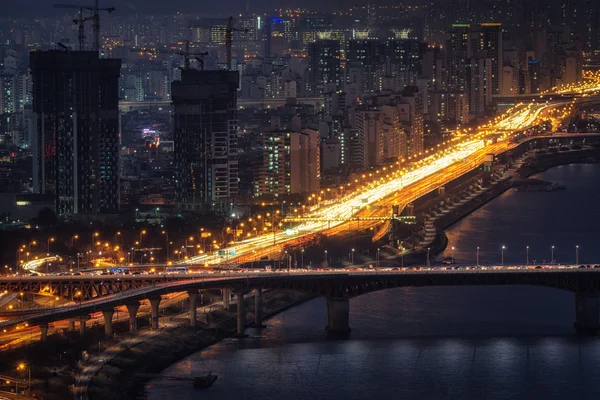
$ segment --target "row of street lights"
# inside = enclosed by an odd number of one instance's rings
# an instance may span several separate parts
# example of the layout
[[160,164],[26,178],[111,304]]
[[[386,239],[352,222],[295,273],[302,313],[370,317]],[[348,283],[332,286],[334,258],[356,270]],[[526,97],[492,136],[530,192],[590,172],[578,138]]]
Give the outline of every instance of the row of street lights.
[[[508,249],[506,245],[501,245],[501,265],[504,266],[504,252]],[[576,244],[575,249],[575,264],[579,265],[579,250],[580,246]],[[553,244],[551,247],[551,258],[550,260],[551,264],[555,264],[555,247]],[[480,264],[480,247],[476,247],[476,265],[479,266]],[[526,246],[525,250],[526,256],[526,265],[529,265],[529,251],[530,247]],[[431,265],[430,264],[430,248],[427,248],[427,266]],[[452,264],[454,264],[454,256],[455,248],[453,245],[451,248],[451,254]]]

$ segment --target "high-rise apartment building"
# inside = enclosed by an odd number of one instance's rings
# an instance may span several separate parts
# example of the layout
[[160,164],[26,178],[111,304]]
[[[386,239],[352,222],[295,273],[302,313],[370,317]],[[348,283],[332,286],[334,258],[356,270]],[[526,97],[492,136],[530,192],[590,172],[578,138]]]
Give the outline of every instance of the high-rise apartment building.
[[238,73],[218,70],[206,71],[190,69],[182,71],[181,80],[172,83],[172,95],[174,107],[174,153],[176,168],[176,201],[180,208],[190,210],[204,210],[211,209],[225,211],[232,203],[238,192],[237,132],[238,128],[237,105]]
[[263,133],[263,161],[257,172],[257,178],[254,183],[254,192],[255,196],[271,195],[276,197],[284,195],[318,192],[320,185],[320,136],[318,131],[309,129],[298,131],[274,130]]
[[473,34],[473,38],[471,42],[473,45],[472,54],[476,56],[483,53],[485,57],[491,61],[491,87],[492,95],[498,95],[502,86],[503,49],[503,39],[502,25],[498,23],[489,22],[491,23],[481,23],[479,28]]
[[384,130],[385,114],[377,108],[369,108],[356,111],[356,128],[363,141],[364,155],[363,163],[362,167],[366,168],[377,166],[383,162],[384,158]]
[[340,42],[336,40],[327,39],[329,40],[316,40],[308,45],[308,93],[312,96],[321,96],[329,85],[339,88],[341,87],[342,75],[340,60]]
[[424,149],[424,126],[423,103],[423,95],[416,86],[410,86],[405,88],[402,94],[401,103],[408,104],[409,106],[409,111],[408,115],[401,113],[400,120],[405,123],[408,134],[407,137],[407,152],[408,156],[416,157],[420,157]]
[[34,192],[54,195],[57,214],[97,214],[116,213],[119,208],[119,158],[118,149],[120,128],[118,103],[119,89],[118,85],[121,63],[118,59],[100,59],[97,52],[89,51],[70,52],[66,51],[36,51],[29,54],[33,83],[33,111],[35,118],[35,137],[32,141]]

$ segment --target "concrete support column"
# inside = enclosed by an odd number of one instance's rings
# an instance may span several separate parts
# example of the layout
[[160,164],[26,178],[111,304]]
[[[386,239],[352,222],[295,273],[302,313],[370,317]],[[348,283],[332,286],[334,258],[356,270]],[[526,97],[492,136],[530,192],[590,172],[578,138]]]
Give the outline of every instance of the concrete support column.
[[85,336],[86,326],[86,320],[82,318],[82,319],[79,320],[80,329],[80,333],[81,337],[83,337]]
[[260,328],[263,327],[262,321],[263,317],[262,300],[262,289],[258,288],[256,289],[255,290],[255,324],[256,328]]
[[108,338],[112,338],[113,334],[113,324],[112,320],[114,313],[114,309],[111,309],[107,310],[103,310],[102,313],[104,318],[105,336]]
[[590,334],[597,334],[600,326],[600,298],[599,294],[595,293],[593,294],[575,294],[576,315],[575,328],[579,333]]
[[188,291],[189,300],[190,326],[192,327],[196,327],[197,325],[197,308],[198,292],[196,291]]
[[230,304],[231,292],[229,288],[224,288],[222,289],[223,297],[223,307],[227,310],[229,310],[230,306]]
[[240,292],[236,293],[237,299],[237,337],[244,337],[245,327],[245,318],[244,293]]
[[151,328],[154,329],[158,329],[159,315],[159,305],[161,301],[160,297],[156,298],[153,298],[149,299],[151,307]]
[[126,306],[128,311],[129,317],[129,329],[130,333],[137,333],[137,313],[139,309],[141,303],[137,302],[135,303],[127,304]]
[[40,332],[40,341],[44,342],[45,341],[47,340],[48,330],[48,324],[46,323],[47,324],[42,324],[39,326]]
[[328,297],[327,302],[328,324],[326,328],[331,334],[347,334],[350,332],[349,321],[349,299],[329,299]]
[[75,331],[75,320],[71,319],[72,320],[69,320],[68,330],[71,331]]

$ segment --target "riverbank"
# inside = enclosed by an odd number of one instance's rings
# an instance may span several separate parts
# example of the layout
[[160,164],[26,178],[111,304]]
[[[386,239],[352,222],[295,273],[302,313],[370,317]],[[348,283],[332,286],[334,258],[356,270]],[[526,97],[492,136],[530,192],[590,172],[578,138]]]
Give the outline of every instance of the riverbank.
[[[211,312],[211,319],[220,321],[217,329],[210,329],[205,323],[201,329],[181,326],[155,336],[121,353],[105,364],[91,380],[88,392],[88,399],[126,399],[143,398],[143,387],[152,377],[174,363],[219,341],[235,334],[235,313],[221,309]],[[265,319],[269,318],[292,307],[314,298],[314,295],[288,290],[267,291],[263,295],[263,314]],[[247,321],[252,321],[254,314],[254,302],[252,297],[246,300]]]
[[[564,151],[555,148],[548,151],[536,152],[534,156],[527,159],[519,169],[514,173],[514,177],[524,179],[536,174],[541,173],[551,168],[569,164],[584,163],[596,163],[600,161],[600,148],[595,147]],[[437,219],[435,226],[437,230],[435,241],[436,245],[431,247],[431,255],[437,255],[443,252],[447,248],[448,241],[444,231],[460,221],[467,216],[513,187],[513,178],[498,182],[480,195],[473,199],[459,206]]]

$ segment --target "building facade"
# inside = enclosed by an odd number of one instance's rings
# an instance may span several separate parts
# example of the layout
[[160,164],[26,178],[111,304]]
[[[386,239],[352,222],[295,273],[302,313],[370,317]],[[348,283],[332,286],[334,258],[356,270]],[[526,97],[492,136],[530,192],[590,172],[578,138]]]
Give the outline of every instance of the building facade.
[[60,51],[37,51],[29,54],[33,83],[33,105],[35,137],[32,141],[34,192],[45,194],[53,194],[58,215],[73,214],[105,214],[118,212],[119,206],[119,136],[120,132],[118,100],[119,92],[118,86],[121,64],[120,60],[99,58],[97,52],[89,51],[70,52]]
[[238,73],[218,70],[204,71],[191,69],[182,71],[181,80],[172,83],[172,93],[174,108],[174,153],[176,169],[176,201],[179,208],[189,210],[212,210],[225,211],[230,207],[238,192],[237,129],[238,131],[237,103]]

